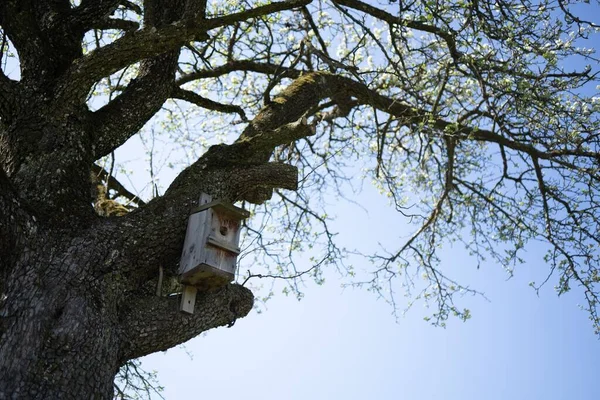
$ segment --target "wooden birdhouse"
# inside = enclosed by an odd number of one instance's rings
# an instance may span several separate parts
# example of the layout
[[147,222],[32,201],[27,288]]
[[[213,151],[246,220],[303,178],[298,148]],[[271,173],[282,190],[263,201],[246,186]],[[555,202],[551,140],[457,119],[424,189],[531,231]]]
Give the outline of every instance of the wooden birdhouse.
[[220,200],[212,201],[211,196],[204,193],[200,197],[199,206],[193,210],[188,222],[182,256],[180,261],[179,278],[184,287],[181,310],[188,312],[193,312],[196,290],[205,291],[221,287],[234,280],[237,257],[240,253],[239,244],[241,221],[249,216],[248,211]]

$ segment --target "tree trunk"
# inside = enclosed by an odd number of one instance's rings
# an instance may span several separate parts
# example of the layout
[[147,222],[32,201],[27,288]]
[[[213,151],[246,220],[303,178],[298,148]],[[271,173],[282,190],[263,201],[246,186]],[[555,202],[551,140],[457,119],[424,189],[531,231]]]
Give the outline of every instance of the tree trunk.
[[23,252],[19,254],[7,282],[2,309],[2,339],[0,343],[0,398],[79,398],[111,398],[113,379],[122,361],[119,357],[120,337],[117,307],[120,288],[118,281],[114,275],[99,276],[93,272],[99,260],[107,260],[109,253],[101,244],[79,237],[71,237],[65,233],[50,230],[38,233]]
[[103,218],[95,215],[90,194],[90,172],[93,159],[80,121],[85,120],[85,112],[56,120],[51,114],[41,111],[9,127],[0,126],[0,339],[0,399],[112,398],[114,376],[126,361],[182,343],[211,328],[226,325],[248,313],[252,307],[253,297],[249,290],[236,285],[229,285],[219,290],[198,294],[194,315],[181,314],[178,309],[179,296],[175,294],[165,297],[155,295],[159,266],[172,278],[176,273],[189,213],[202,189],[226,197],[227,190],[239,190],[235,178],[227,179],[228,189],[219,188],[218,182],[224,181],[222,168],[206,168],[198,172],[187,171],[188,179],[170,189],[171,195],[156,199],[141,209],[120,217]]

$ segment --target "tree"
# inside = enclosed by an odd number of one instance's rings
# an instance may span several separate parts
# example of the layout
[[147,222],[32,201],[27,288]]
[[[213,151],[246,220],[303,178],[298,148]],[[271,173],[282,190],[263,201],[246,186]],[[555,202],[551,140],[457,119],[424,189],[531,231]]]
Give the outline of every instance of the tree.
[[[131,359],[178,345],[206,330],[231,323],[249,313],[254,295],[244,285],[232,284],[217,291],[199,294],[193,316],[177,312],[178,288],[165,285],[176,273],[188,216],[202,190],[224,200],[260,204],[253,212],[275,218],[282,235],[274,244],[257,224],[248,226],[267,272],[247,274],[288,278],[315,277],[327,264],[346,268],[319,201],[322,187],[339,187],[357,171],[346,164],[360,164],[400,212],[416,224],[415,234],[396,249],[369,256],[375,265],[371,276],[353,281],[392,299],[397,276],[419,289],[414,297],[437,305],[431,322],[441,324],[452,314],[467,320],[470,312],[455,305],[453,294],[474,291],[454,281],[440,268],[437,253],[443,241],[462,241],[478,262],[488,255],[510,272],[519,262],[519,254],[529,240],[547,242],[548,279],[556,279],[559,294],[580,286],[593,326],[598,332],[598,265],[600,100],[588,94],[598,82],[597,70],[575,67],[598,60],[583,42],[600,27],[579,17],[587,11],[563,1],[547,1],[367,2],[351,0],[292,0],[277,2],[227,2],[142,0],[5,0],[0,5],[3,61],[0,88],[0,398],[111,398],[115,374]],[[186,167],[164,193],[145,204],[103,168],[105,160],[169,104],[168,99],[178,99],[201,108],[200,116],[210,123],[202,132],[207,137],[222,129],[238,136],[232,144],[215,144]],[[296,271],[294,252],[310,245],[322,251],[309,268]],[[415,274],[425,276],[425,285],[410,281]],[[290,252],[272,250],[287,240]],[[163,270],[165,286],[156,294]]]

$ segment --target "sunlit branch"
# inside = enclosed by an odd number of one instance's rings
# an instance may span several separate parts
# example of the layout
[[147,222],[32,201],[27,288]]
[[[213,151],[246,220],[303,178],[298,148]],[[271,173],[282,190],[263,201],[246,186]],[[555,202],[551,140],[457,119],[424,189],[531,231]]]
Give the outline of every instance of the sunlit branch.
[[235,72],[255,72],[265,74],[272,74],[279,73],[286,78],[295,78],[299,77],[302,71],[271,63],[261,62],[257,62],[249,60],[233,60],[222,65],[209,69],[195,71],[184,75],[177,79],[176,83],[180,85],[201,79],[220,77]]
[[243,109],[236,105],[220,103],[201,96],[189,90],[185,90],[177,87],[173,89],[172,98],[180,99],[196,105],[202,108],[224,113],[235,113],[239,115],[243,122],[248,122],[247,118]]

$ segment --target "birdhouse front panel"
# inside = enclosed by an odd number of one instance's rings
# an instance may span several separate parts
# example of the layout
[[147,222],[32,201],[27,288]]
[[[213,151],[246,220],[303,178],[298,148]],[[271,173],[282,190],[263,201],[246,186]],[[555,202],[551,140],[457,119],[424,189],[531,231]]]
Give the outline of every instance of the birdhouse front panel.
[[203,194],[200,199],[200,205],[189,218],[184,247],[180,263],[180,280],[182,284],[196,287],[201,290],[207,290],[220,287],[234,280],[237,257],[240,253],[239,244],[241,220],[248,216],[248,211],[220,201],[211,202],[210,195]]

